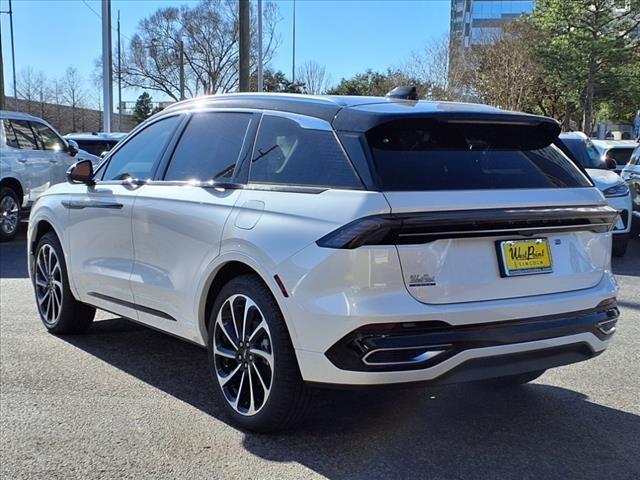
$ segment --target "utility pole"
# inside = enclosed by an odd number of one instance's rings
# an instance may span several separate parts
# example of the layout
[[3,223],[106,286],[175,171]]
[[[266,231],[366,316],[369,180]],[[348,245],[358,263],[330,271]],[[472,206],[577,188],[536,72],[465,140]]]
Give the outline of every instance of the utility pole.
[[257,82],[258,82],[257,89],[258,92],[263,92],[263,85],[264,81],[263,76],[263,34],[262,30],[263,10],[262,0],[258,0],[258,62],[258,66],[257,73],[258,77]]
[[185,100],[185,80],[184,57],[184,45],[183,40],[181,35],[178,43],[179,51],[179,80],[180,100]]
[[239,0],[239,92],[245,92],[249,91],[249,58],[250,52],[249,11],[250,7],[249,0]]
[[118,131],[122,133],[122,102],[121,97],[122,89],[121,82],[122,78],[121,71],[121,45],[120,22],[120,10],[118,10],[117,25],[117,36],[118,34],[117,42],[118,56],[117,60],[118,76]]
[[102,0],[102,49],[103,83],[103,128],[106,133],[111,133],[112,98],[112,61],[111,38],[111,0]]
[[296,43],[296,2],[297,1],[293,0],[293,40],[292,63],[292,83],[295,83],[295,61],[296,53],[295,55]]

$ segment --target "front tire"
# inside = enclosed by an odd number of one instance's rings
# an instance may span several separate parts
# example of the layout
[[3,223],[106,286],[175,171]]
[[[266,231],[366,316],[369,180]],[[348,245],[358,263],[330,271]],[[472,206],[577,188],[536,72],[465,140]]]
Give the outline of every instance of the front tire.
[[629,240],[629,235],[627,234],[615,235],[614,233],[613,237],[613,241],[612,254],[615,257],[623,257],[626,252]]
[[18,232],[20,211],[20,200],[14,189],[7,187],[2,187],[0,190],[0,242],[5,242],[14,238]]
[[216,397],[225,407],[227,413],[235,425],[250,431],[267,432],[290,428],[302,420],[306,413],[309,402],[309,392],[302,379],[287,328],[281,312],[270,291],[256,275],[242,275],[231,280],[221,291],[216,300],[210,316],[208,346],[210,372],[213,380]]
[[61,245],[54,232],[47,232],[39,241],[35,251],[35,257],[32,270],[32,280],[36,296],[37,305],[41,320],[50,333],[59,334],[82,333],[92,324],[96,309],[77,300],[70,290],[67,270]]

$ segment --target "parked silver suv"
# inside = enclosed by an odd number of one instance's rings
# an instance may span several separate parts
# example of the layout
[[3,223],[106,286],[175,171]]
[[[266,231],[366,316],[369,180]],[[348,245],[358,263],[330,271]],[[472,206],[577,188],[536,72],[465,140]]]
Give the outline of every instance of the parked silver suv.
[[38,117],[18,112],[0,111],[0,241],[7,241],[14,237],[17,231],[21,209],[29,207],[38,196],[52,185],[66,181],[66,170],[76,161],[82,159],[93,159],[94,156],[85,153],[78,155],[79,151],[76,142],[63,139],[48,123]]

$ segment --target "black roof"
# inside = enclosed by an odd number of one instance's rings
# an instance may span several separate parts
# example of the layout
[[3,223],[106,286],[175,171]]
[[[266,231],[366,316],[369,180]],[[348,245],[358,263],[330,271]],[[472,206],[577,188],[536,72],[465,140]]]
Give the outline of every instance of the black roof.
[[271,110],[300,114],[319,118],[330,122],[336,130],[364,132],[376,126],[389,121],[405,118],[433,118],[454,121],[520,123],[545,126],[550,129],[560,131],[558,122],[551,118],[523,113],[506,111],[491,106],[469,103],[401,100],[383,97],[351,96],[317,96],[294,94],[256,93],[241,93],[199,97],[176,103],[163,110],[162,114],[175,111],[188,110],[206,107],[235,108],[245,108]]

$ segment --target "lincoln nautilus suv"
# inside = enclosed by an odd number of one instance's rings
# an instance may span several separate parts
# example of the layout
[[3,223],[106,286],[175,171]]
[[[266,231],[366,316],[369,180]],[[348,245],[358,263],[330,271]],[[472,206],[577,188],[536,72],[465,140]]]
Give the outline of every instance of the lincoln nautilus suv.
[[619,218],[577,162],[565,155],[558,142],[559,125],[552,119],[470,104],[428,102],[379,97],[321,97],[269,94],[233,94],[198,98],[178,103],[149,118],[113,148],[95,170],[90,161],[77,162],[68,172],[68,183],[55,185],[40,196],[31,212],[28,236],[29,266],[39,313],[46,328],[53,334],[79,333],[88,329],[98,308],[207,347],[214,393],[236,426],[261,432],[290,427],[304,417],[314,387],[374,386],[420,382],[445,383],[486,380],[504,385],[522,384],[539,377],[546,369],[589,359],[605,351],[617,324],[616,283],[610,267],[612,230]]

